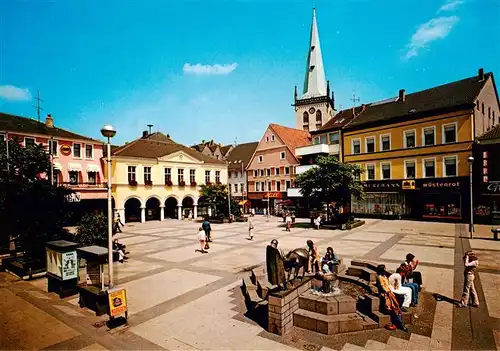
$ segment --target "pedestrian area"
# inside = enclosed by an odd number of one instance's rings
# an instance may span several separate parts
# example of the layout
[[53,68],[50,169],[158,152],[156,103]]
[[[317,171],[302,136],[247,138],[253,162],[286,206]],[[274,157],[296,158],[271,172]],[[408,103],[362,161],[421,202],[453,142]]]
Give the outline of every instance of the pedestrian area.
[[[105,324],[106,316],[97,317],[87,310],[79,308],[75,297],[60,300],[55,294],[47,294],[46,279],[23,282],[6,273],[0,273],[0,349],[114,350],[151,349],[186,350],[349,350],[375,349],[413,350],[494,349],[500,346],[500,241],[488,240],[490,228],[478,226],[478,239],[467,239],[466,225],[422,222],[368,220],[365,225],[350,231],[293,228],[291,233],[285,232],[281,219],[273,218],[269,221],[258,215],[253,220],[255,228],[253,241],[248,240],[248,223],[213,224],[213,242],[208,254],[198,253],[197,231],[200,223],[172,220],[127,225],[119,238],[131,253],[128,262],[115,265],[116,285],[127,289],[129,312],[129,326],[109,330]],[[417,312],[421,319],[420,325],[409,326],[410,332],[376,330],[363,336],[353,333],[335,337],[323,337],[318,334],[295,330],[285,337],[274,336],[244,315],[246,311],[240,288],[241,278],[248,275],[248,270],[265,262],[265,247],[274,238],[279,239],[279,247],[285,251],[304,246],[307,239],[314,240],[323,255],[329,245],[348,263],[352,258],[363,258],[386,264],[389,269],[395,269],[409,251],[419,259],[428,301]],[[460,298],[463,281],[461,256],[471,247],[477,254],[480,265],[475,283],[481,303],[478,309],[458,309],[448,302],[435,300],[432,294],[439,294],[449,299]]]

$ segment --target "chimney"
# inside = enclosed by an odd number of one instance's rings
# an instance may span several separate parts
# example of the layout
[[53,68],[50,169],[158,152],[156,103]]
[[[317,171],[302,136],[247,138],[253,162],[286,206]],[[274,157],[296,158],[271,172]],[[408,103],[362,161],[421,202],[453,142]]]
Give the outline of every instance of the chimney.
[[400,89],[399,92],[399,97],[398,102],[405,102],[405,97],[406,99],[405,93],[405,89]]
[[361,112],[365,111],[366,110],[366,106],[367,105],[363,104],[362,104],[361,108],[362,106]]
[[478,73],[478,77],[479,81],[483,81],[485,77],[484,76],[484,70],[483,68],[479,68]]
[[152,133],[152,129],[153,125],[151,124],[146,125],[148,126],[148,134],[151,135]]
[[148,131],[143,131],[142,136],[142,138],[147,138],[149,134],[148,135]]
[[47,114],[45,122],[45,125],[50,128],[53,128],[54,126],[54,121],[52,116],[50,115],[52,114]]

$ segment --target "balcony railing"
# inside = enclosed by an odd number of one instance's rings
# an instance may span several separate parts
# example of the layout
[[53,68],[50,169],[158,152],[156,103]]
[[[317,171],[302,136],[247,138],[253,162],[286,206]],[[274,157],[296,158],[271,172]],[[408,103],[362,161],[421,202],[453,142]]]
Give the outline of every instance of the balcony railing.
[[304,156],[314,154],[322,154],[320,153],[329,154],[338,154],[339,152],[339,145],[337,144],[313,144],[315,145],[310,145],[296,148],[295,152],[296,156]]

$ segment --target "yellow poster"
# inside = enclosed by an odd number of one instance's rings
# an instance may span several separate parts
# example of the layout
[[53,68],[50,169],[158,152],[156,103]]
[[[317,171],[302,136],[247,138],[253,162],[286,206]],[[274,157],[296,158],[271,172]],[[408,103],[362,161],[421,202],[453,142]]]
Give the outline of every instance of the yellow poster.
[[127,307],[126,290],[124,289],[117,289],[108,291],[108,297],[110,316],[113,317],[124,313],[127,311]]

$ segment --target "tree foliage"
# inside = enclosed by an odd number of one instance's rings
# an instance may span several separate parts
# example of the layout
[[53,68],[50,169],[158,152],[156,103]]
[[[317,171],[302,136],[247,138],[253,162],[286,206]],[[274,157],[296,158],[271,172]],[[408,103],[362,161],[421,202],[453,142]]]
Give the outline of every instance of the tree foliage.
[[224,215],[223,209],[225,208],[227,214],[227,204],[228,190],[227,185],[221,184],[208,184],[204,185],[201,185],[200,194],[203,198],[205,203],[204,204],[209,206],[213,206],[214,210],[213,216]]
[[360,166],[339,162],[335,156],[318,156],[316,163],[317,167],[314,167],[296,177],[295,186],[301,189],[301,194],[312,202],[321,204],[335,202],[336,207],[345,206],[349,204],[351,198],[360,199],[364,198],[364,187],[362,183],[359,179],[363,171]]
[[69,235],[63,228],[66,217],[69,212],[67,197],[71,192],[68,188],[54,186],[44,177],[50,169],[50,160],[46,150],[42,145],[36,145],[25,148],[15,139],[8,141],[8,157],[6,142],[0,142],[0,222],[2,226],[0,233],[0,239],[4,245],[14,237],[20,243],[25,255],[28,260],[45,259],[45,242],[65,238]]
[[76,240],[81,246],[89,246],[94,245],[106,247],[108,246],[108,228],[107,217],[102,213],[95,214],[85,214],[78,225]]

